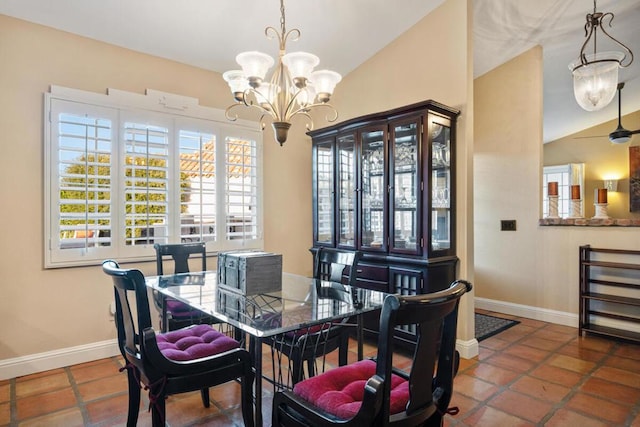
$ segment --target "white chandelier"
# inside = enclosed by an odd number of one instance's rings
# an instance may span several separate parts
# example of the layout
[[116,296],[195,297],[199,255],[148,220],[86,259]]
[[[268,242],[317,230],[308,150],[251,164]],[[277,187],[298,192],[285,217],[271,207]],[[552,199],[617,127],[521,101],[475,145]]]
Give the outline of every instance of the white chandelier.
[[[577,103],[584,109],[588,111],[597,111],[609,104],[615,95],[618,82],[618,68],[629,66],[633,60],[633,54],[629,48],[610,35],[605,29],[603,22],[607,17],[610,28],[614,15],[610,12],[604,13],[596,11],[596,0],[594,0],[594,12],[586,15],[585,33],[586,39],[581,49],[579,58],[571,63],[569,67],[573,74],[574,92]],[[623,48],[625,52],[597,52],[597,33],[598,29],[615,43]],[[593,36],[593,53],[585,55],[585,49]]]
[[262,114],[260,121],[263,130],[266,125],[264,119],[270,116],[277,141],[282,145],[286,140],[292,117],[300,114],[308,119],[307,130],[312,130],[313,122],[309,112],[314,107],[328,107],[333,114],[327,117],[327,121],[332,122],[337,119],[337,111],[328,103],[336,85],[342,80],[340,74],[329,70],[312,71],[319,63],[319,57],[305,52],[286,53],[286,42],[290,36],[295,42],[300,36],[300,32],[297,28],[286,32],[284,0],[280,0],[281,17],[280,22],[280,33],[273,27],[266,27],[265,34],[269,40],[277,36],[279,43],[279,53],[278,62],[271,78],[265,81],[266,74],[274,63],[273,58],[266,54],[254,51],[237,54],[236,61],[243,69],[227,71],[222,76],[229,85],[236,102],[227,108],[226,117],[230,120],[236,120],[238,116],[230,113],[237,106],[257,108]]

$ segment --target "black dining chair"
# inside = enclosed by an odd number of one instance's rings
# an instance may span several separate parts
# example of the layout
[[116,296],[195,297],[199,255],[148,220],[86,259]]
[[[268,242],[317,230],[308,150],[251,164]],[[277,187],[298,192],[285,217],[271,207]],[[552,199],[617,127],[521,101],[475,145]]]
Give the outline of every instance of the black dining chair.
[[241,405],[245,425],[252,426],[254,422],[252,388],[254,376],[250,354],[235,340],[215,330],[209,325],[202,324],[164,333],[156,333],[152,326],[145,276],[137,269],[121,269],[116,261],[106,259],[103,263],[103,271],[113,279],[115,297],[117,337],[120,350],[125,360],[128,377],[129,401],[127,427],[137,425],[140,402],[141,383],[148,392],[153,426],[165,426],[166,399],[168,395],[200,390],[204,406],[210,407],[208,387],[239,379],[241,386]]
[[[219,320],[212,316],[208,315],[177,300],[164,296],[161,292],[153,291],[154,302],[160,314],[161,330],[163,332],[179,329],[194,324],[210,324],[219,323]],[[172,244],[155,244],[157,275],[164,275],[164,260],[169,258],[173,260],[174,264],[174,274],[189,272],[189,258],[193,255],[198,255],[201,260],[201,271],[206,271],[206,247],[204,242],[196,243]]]
[[[347,324],[350,320],[345,318],[342,322],[322,324],[277,336],[270,339],[272,348],[275,352],[274,357],[287,357],[289,361],[291,381],[293,386],[305,377],[304,366],[306,361],[308,377],[314,376],[316,371],[323,370],[325,358],[328,353],[338,350],[338,364],[341,366],[346,364],[348,360],[349,330]],[[330,248],[320,248],[314,259],[314,278],[355,286],[357,274],[357,266],[362,256],[361,251],[346,251]],[[317,287],[318,291],[325,294],[318,294],[317,297],[326,300],[344,301],[351,296],[348,292],[339,292],[336,288]],[[317,369],[317,360],[323,360],[322,369]]]
[[[351,426],[442,426],[444,414],[457,414],[457,408],[449,408],[459,357],[455,349],[459,299],[473,287],[469,282],[460,280],[453,283],[448,289],[434,293],[411,296],[389,295],[384,302],[380,319],[380,329],[377,358],[364,360],[330,370],[322,374],[298,383],[292,391],[282,391],[275,394],[273,402],[272,426],[326,426],[330,425]],[[416,345],[409,374],[396,369],[392,365],[395,326],[409,324],[417,325]]]

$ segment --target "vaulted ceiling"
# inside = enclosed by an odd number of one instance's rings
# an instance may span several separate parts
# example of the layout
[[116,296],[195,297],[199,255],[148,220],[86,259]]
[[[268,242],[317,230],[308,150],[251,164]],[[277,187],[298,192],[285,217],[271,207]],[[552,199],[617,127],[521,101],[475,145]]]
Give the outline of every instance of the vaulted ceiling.
[[[261,50],[276,56],[277,43],[264,37],[264,28],[268,26],[280,27],[279,1],[273,0],[66,0],[62,2],[47,0],[1,0],[0,13],[153,55],[220,72],[237,68],[234,59],[237,53],[248,50]],[[616,102],[598,112],[587,112],[580,109],[573,99],[571,75],[567,65],[576,58],[584,39],[585,14],[593,11],[593,0],[474,0],[474,75],[480,76],[537,44],[542,45],[544,54],[544,140],[550,141],[618,117]],[[288,49],[313,52],[321,58],[321,67],[332,69],[346,75],[441,4],[444,0],[290,0],[285,4],[287,29],[300,28],[302,35],[298,42],[288,44]],[[597,5],[598,11],[615,13],[615,18],[608,32],[631,48],[638,57],[630,67],[620,70],[620,80],[626,82],[623,99],[623,114],[640,109],[640,0],[600,0]],[[598,50],[607,50],[605,40],[600,34]],[[627,127],[638,128],[640,124],[628,124]]]

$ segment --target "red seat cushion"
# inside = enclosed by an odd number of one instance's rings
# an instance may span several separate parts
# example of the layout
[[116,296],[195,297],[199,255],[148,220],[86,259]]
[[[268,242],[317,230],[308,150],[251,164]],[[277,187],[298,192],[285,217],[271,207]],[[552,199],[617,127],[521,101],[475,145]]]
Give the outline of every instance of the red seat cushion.
[[240,343],[233,339],[215,330],[209,325],[198,325],[156,335],[156,339],[160,350],[166,358],[178,361],[185,361],[197,359],[221,353],[239,347]]
[[[361,408],[364,392],[366,381],[375,374],[376,364],[373,360],[364,360],[355,363],[330,370],[320,375],[307,379],[296,384],[293,391],[297,395],[323,410],[340,418],[345,419],[353,418]],[[409,394],[408,381],[401,377],[394,374],[391,380],[390,414],[395,414],[404,411],[409,400]]]

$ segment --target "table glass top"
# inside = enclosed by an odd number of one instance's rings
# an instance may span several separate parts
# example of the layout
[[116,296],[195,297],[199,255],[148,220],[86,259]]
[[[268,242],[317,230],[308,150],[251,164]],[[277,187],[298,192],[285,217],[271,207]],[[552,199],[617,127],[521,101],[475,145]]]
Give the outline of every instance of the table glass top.
[[150,276],[146,278],[147,286],[161,292],[170,297],[177,299],[257,337],[270,336],[332,321],[336,321],[355,315],[381,308],[386,293],[291,274],[283,273],[281,291],[242,296],[238,291],[217,285],[217,271],[206,271],[163,276]]

